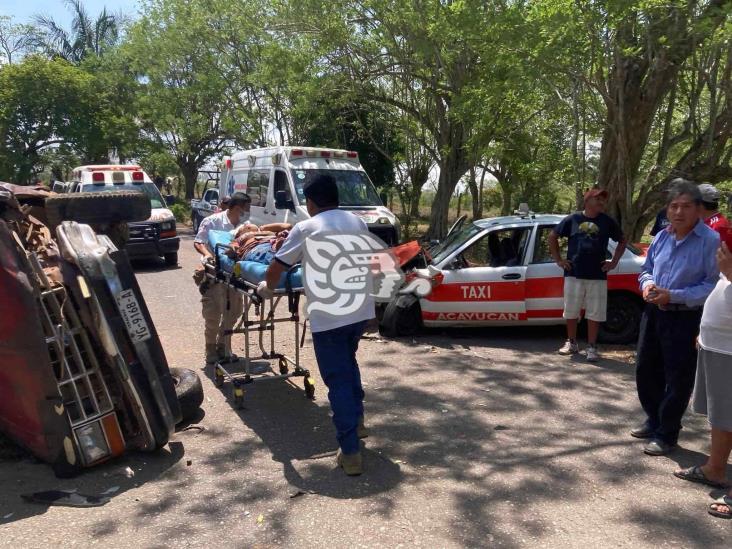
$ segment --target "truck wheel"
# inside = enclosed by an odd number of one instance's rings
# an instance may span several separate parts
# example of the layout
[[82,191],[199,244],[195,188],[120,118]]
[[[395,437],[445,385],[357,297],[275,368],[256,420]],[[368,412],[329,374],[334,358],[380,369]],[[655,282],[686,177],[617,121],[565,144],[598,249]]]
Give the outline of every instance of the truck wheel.
[[404,308],[397,306],[397,300],[395,299],[388,303],[384,312],[383,316],[379,324],[379,333],[386,337],[409,336],[417,334],[422,327],[421,314],[421,309],[418,301]]
[[176,394],[181,409],[182,421],[187,421],[195,417],[203,401],[203,391],[201,382],[199,377],[194,371],[184,368],[170,368],[171,375],[174,381]]
[[173,252],[164,255],[165,264],[168,266],[177,266],[178,264],[178,254],[177,252]]
[[637,340],[642,312],[642,306],[639,300],[628,295],[620,294],[608,294],[607,317],[606,321],[600,325],[598,337],[601,342],[613,344],[618,344],[631,343]]
[[74,193],[48,197],[45,202],[46,215],[50,226],[54,227],[59,225],[63,221],[73,221],[89,224],[108,224],[148,220],[151,214],[151,208],[150,199],[143,192],[127,191],[111,191],[107,192]]

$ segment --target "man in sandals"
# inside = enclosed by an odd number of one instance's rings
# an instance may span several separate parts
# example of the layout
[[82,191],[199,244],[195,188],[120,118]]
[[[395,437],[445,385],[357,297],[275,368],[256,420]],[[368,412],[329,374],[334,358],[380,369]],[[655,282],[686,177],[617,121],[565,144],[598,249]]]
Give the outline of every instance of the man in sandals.
[[[727,488],[726,467],[732,448],[732,282],[732,252],[723,242],[716,256],[721,276],[704,306],[698,342],[699,350],[693,401],[693,411],[707,416],[711,429],[711,449],[706,463],[674,472],[678,478],[719,488]],[[709,513],[724,518],[732,518],[732,490],[708,506]]]

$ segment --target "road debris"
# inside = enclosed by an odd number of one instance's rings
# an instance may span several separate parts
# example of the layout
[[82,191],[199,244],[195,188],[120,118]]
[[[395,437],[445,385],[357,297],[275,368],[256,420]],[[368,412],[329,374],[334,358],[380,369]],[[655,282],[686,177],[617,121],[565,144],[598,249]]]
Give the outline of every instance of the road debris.
[[48,491],[37,492],[30,494],[21,494],[21,498],[28,502],[36,503],[53,506],[82,507],[80,508],[102,506],[110,501],[110,497],[103,497],[80,494],[69,491],[52,490]]

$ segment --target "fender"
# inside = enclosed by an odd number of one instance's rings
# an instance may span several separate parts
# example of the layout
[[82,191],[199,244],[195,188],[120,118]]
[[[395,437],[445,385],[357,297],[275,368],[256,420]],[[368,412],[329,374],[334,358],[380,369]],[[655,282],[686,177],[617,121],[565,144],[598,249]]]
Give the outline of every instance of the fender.
[[406,309],[413,305],[419,299],[415,295],[411,294],[403,294],[397,296],[395,302],[396,307],[400,309]]

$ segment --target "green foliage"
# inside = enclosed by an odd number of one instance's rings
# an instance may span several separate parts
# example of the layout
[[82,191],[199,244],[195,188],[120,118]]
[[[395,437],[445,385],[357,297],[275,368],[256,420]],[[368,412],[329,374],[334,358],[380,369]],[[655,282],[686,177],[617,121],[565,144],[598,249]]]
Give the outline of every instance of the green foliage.
[[33,36],[33,40],[38,48],[51,57],[59,57],[72,63],[77,64],[89,56],[100,56],[115,46],[119,40],[121,20],[119,16],[107,12],[106,8],[95,18],[90,17],[81,0],[64,0],[72,15],[70,32],[63,28],[52,18],[45,15],[37,15],[35,21],[38,27]]
[[52,147],[62,144],[69,150],[84,150],[86,145],[103,139],[102,119],[104,110],[93,76],[61,59],[48,60],[37,56],[30,56],[17,64],[3,66],[0,71],[0,178],[26,184],[38,170],[43,152]]
[[191,208],[189,203],[183,202],[178,202],[170,206],[170,210],[173,214],[177,222],[182,223],[186,223],[190,221],[191,217]]

